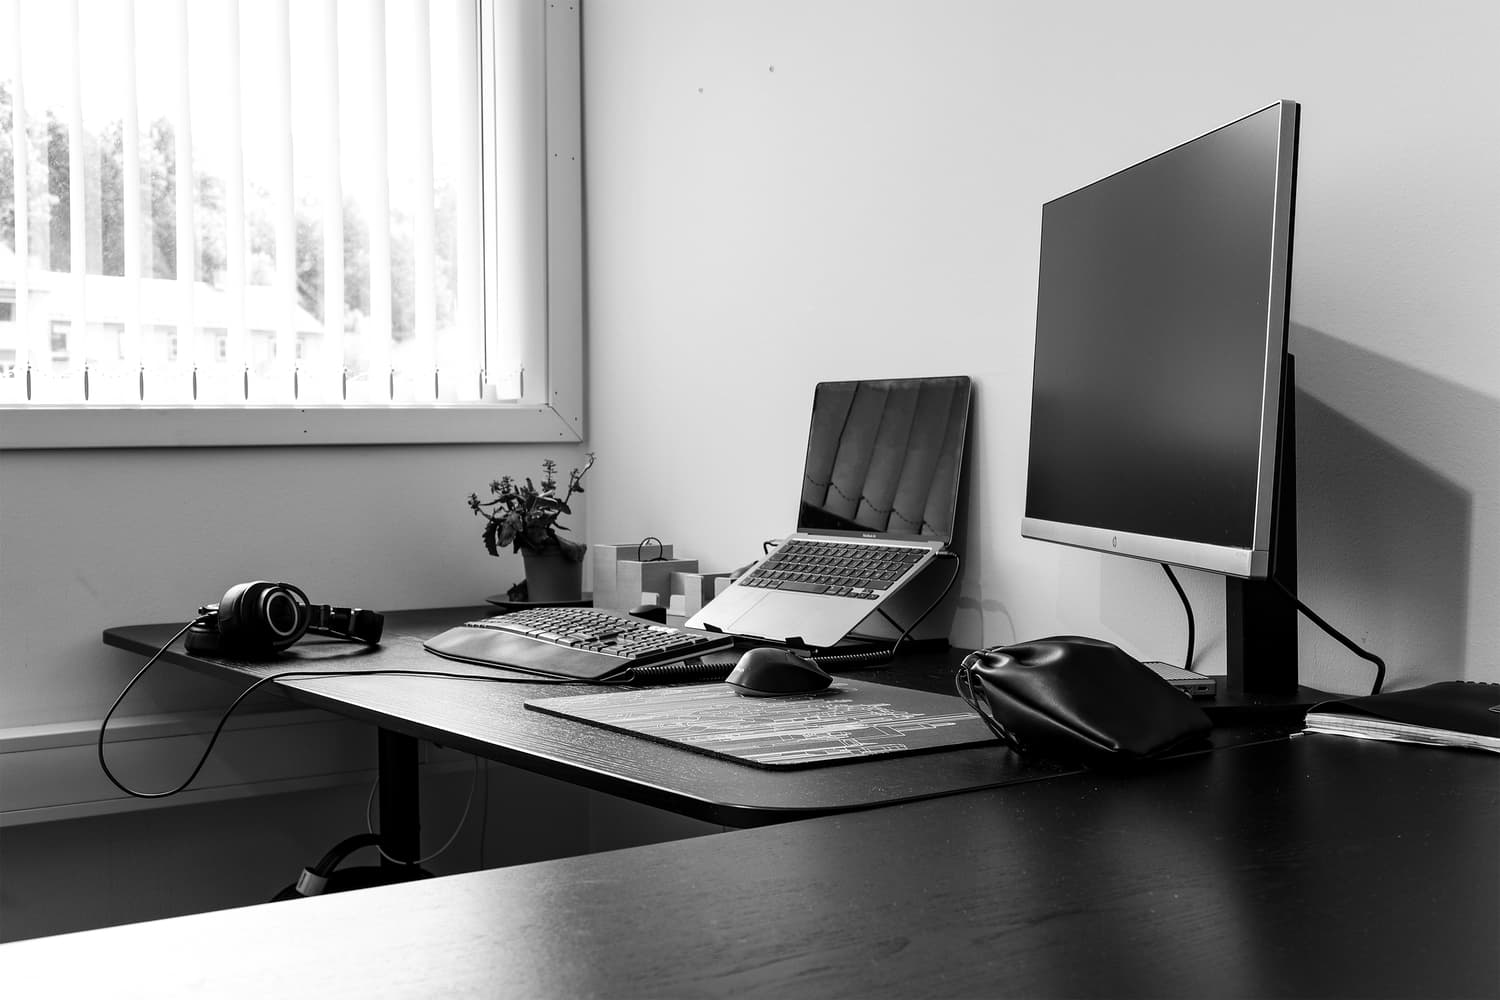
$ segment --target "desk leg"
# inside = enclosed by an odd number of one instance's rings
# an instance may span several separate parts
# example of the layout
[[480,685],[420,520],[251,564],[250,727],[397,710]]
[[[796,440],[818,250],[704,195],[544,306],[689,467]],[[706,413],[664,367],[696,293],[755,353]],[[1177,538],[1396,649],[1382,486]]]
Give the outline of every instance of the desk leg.
[[[379,808],[379,826],[384,851],[392,857],[406,862],[420,858],[420,835],[418,759],[417,738],[380,728],[378,732]],[[391,866],[396,863],[382,857],[382,866]]]

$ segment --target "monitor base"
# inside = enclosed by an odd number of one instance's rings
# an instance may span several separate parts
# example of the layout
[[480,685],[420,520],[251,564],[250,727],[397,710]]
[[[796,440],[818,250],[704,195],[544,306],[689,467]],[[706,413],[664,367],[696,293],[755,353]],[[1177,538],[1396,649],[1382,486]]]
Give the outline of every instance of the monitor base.
[[1220,688],[1213,698],[1194,699],[1194,703],[1204,710],[1216,726],[1279,725],[1299,726],[1310,708],[1319,703],[1346,697],[1299,685],[1289,693],[1249,693],[1231,688],[1220,678]]

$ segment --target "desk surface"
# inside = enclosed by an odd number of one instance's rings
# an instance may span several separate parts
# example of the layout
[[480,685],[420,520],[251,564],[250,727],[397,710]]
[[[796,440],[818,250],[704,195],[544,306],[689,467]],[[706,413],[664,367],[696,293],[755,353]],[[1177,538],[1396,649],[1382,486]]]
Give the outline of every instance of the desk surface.
[[[720,825],[747,827],[1048,778],[1066,772],[1065,768],[1022,760],[998,744],[784,772],[770,772],[523,708],[526,699],[600,690],[579,684],[494,683],[497,672],[440,659],[421,648],[424,639],[454,624],[493,613],[494,608],[485,606],[388,613],[382,645],[377,649],[312,641],[300,642],[274,663],[233,662],[188,654],[177,644],[162,659],[238,682],[286,670],[415,670],[428,676],[346,676],[277,682],[292,698],[401,733]],[[949,693],[959,654],[950,651],[906,657],[900,666],[856,675],[877,682]],[[181,624],[121,627],[105,631],[105,643],[148,656],[169,639]],[[488,682],[430,676],[438,671],[492,679]]]
[[1309,736],[1173,760],[1134,777],[1071,776],[892,807],[603,854],[0,946],[0,982],[48,984],[51,994],[267,996],[932,996],[1231,996],[1495,997],[1500,990],[1500,881],[1500,761],[1491,755]]

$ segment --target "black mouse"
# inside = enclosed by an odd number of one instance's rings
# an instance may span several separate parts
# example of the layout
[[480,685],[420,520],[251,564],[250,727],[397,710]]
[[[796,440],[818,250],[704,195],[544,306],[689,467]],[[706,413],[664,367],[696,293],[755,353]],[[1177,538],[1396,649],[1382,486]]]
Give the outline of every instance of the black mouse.
[[828,688],[833,677],[811,660],[791,651],[770,647],[756,647],[745,652],[725,681],[740,695],[764,697],[815,692]]

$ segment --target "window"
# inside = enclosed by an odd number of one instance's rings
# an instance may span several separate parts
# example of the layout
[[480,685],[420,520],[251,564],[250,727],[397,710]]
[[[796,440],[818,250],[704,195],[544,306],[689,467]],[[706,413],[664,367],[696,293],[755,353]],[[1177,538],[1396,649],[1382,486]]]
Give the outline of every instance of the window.
[[581,193],[577,5],[512,0],[0,0],[0,299],[12,308],[0,323],[0,407],[5,407],[0,447],[577,439],[581,437]]

